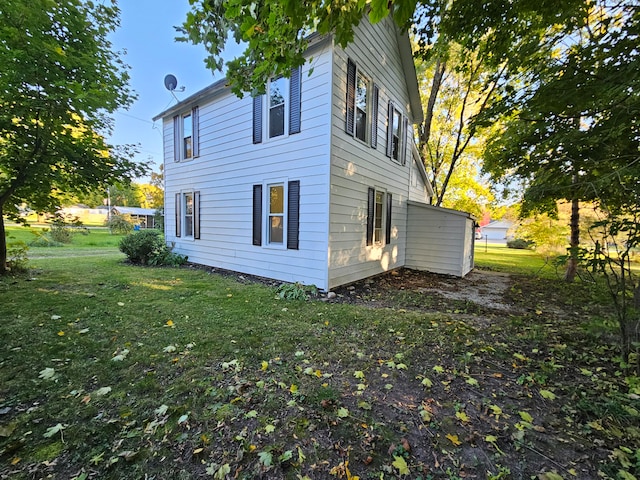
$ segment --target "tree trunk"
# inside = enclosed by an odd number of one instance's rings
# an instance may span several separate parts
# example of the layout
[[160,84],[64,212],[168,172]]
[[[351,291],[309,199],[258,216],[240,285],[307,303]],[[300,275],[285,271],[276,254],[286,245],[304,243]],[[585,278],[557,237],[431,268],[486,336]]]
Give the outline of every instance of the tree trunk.
[[442,61],[438,58],[436,61],[433,79],[426,110],[424,122],[422,128],[421,142],[426,145],[429,141],[434,108],[442,81],[446,68],[446,63]]
[[5,229],[3,211],[2,205],[0,203],[0,275],[7,274],[7,245]]
[[579,200],[575,197],[571,202],[570,237],[569,257],[565,273],[564,280],[568,282],[573,282],[577,274],[578,260],[578,250],[580,241],[579,210]]
[[637,284],[634,290],[632,314],[633,318],[630,326],[632,331],[630,332],[631,338],[631,345],[633,345],[636,350],[635,374],[640,377],[640,347],[637,346],[640,344],[640,284]]

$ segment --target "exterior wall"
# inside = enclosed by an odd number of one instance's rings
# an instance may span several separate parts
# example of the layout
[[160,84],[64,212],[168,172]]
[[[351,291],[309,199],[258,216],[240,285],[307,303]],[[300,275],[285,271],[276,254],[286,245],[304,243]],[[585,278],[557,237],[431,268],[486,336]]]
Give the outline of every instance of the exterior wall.
[[[354,41],[345,50],[335,47],[332,97],[331,184],[330,222],[329,227],[329,287],[337,286],[403,266],[405,262],[407,204],[412,157],[410,145],[406,145],[406,164],[402,165],[386,156],[387,133],[386,125],[389,99],[395,101],[409,118],[410,130],[413,120],[409,107],[409,95],[399,54],[398,43],[393,22],[387,19],[373,26],[364,19],[356,29]],[[378,143],[375,149],[363,142],[345,133],[347,69],[348,58],[352,59],[364,74],[379,87],[379,107],[376,121]],[[377,246],[366,246],[367,204],[367,193],[370,186],[392,194],[392,223],[390,244]]]
[[[410,178],[409,183],[409,193],[408,200],[424,203],[430,203],[431,198],[429,190],[423,179],[418,166],[414,157],[411,162]],[[419,158],[418,161],[422,161]]]
[[[301,133],[271,139],[263,138],[263,143],[253,144],[252,130],[253,100],[249,95],[240,100],[225,88],[199,103],[200,157],[175,163],[172,115],[167,114],[163,121],[165,170],[165,230],[168,243],[173,244],[176,252],[186,255],[192,262],[290,282],[298,281],[327,289],[327,235],[329,192],[329,130],[330,106],[326,100],[330,96],[331,74],[331,44],[326,41],[319,51],[313,51],[313,64],[303,66],[301,93]],[[299,250],[253,245],[252,226],[253,185],[300,180]],[[200,191],[200,239],[176,237],[175,193]],[[186,105],[183,113],[188,111],[192,105]],[[314,72],[309,76],[310,67]]]
[[455,275],[461,277],[467,274],[473,267],[473,244],[474,240],[473,219],[466,213],[410,202],[408,208],[408,218],[406,267],[436,273]]

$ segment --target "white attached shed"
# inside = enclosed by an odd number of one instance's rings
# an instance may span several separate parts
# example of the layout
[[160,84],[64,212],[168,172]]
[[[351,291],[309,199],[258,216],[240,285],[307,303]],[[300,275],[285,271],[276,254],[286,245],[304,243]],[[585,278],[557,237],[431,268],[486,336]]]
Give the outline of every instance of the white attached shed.
[[463,277],[474,268],[474,232],[475,220],[469,213],[437,207],[409,200],[408,205],[406,261],[404,267],[420,270]]

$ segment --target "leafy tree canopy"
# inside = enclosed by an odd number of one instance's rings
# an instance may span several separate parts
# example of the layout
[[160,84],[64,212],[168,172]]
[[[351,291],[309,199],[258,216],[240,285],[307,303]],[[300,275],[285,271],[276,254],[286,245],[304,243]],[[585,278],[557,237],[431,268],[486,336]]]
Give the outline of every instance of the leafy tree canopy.
[[565,42],[527,72],[521,79],[522,85],[517,95],[505,96],[493,105],[485,120],[488,125],[501,117],[505,128],[496,131],[485,153],[485,166],[495,177],[516,176],[526,181],[524,211],[555,211],[557,199],[595,201],[607,209],[636,205],[640,199],[640,126],[637,121],[640,111],[640,53],[637,48],[640,31],[640,11],[638,5],[624,4],[609,6],[597,2],[583,25],[578,26],[571,36],[565,37]]
[[[131,161],[132,151],[125,147],[117,148],[108,144],[101,134],[109,131],[111,126],[110,113],[131,103],[134,97],[128,86],[127,68],[106,37],[118,26],[119,11],[114,3],[77,0],[15,0],[3,3],[0,27],[0,155],[0,212],[19,220],[16,204],[25,203],[39,211],[53,210],[61,192],[68,194],[81,193],[98,186],[128,180],[144,172],[147,168]],[[4,224],[0,221],[0,272],[4,271],[6,262]]]
[[401,28],[412,31],[418,43],[417,54],[425,58],[432,54],[434,41],[447,44],[452,38],[470,51],[480,51],[481,56],[496,65],[515,57],[523,59],[540,50],[540,43],[545,40],[544,31],[561,31],[560,26],[576,23],[583,16],[586,2],[582,0],[514,0],[505,4],[503,0],[487,0],[480,3],[474,0],[457,0],[450,2],[434,0],[266,0],[259,2],[244,0],[191,0],[192,9],[181,27],[179,40],[204,45],[209,54],[205,62],[209,68],[223,70],[222,52],[227,41],[243,42],[247,47],[241,55],[227,63],[229,81],[235,93],[262,91],[268,77],[288,74],[290,68],[302,64],[308,36],[312,33],[325,34],[331,33],[339,45],[344,46],[352,40],[354,29],[365,15],[374,23],[390,15]]

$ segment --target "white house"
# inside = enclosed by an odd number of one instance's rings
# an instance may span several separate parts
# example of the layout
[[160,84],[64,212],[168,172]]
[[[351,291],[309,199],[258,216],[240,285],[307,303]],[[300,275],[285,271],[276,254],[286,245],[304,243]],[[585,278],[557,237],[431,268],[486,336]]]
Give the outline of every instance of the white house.
[[354,41],[344,50],[335,44],[330,36],[311,38],[306,65],[291,72],[291,78],[274,78],[267,84],[265,95],[240,99],[233,95],[223,79],[157,115],[154,120],[162,119],[164,136],[165,214],[166,239],[180,253],[196,263],[292,282],[297,281],[325,290],[403,266],[462,276],[473,268],[473,219],[467,214],[429,206],[432,193],[422,161],[415,146],[413,126],[421,122],[423,116],[409,38],[388,19],[374,25],[365,20],[356,28]]
[[158,210],[138,207],[127,207],[113,206],[111,209],[111,215],[127,215],[130,217],[134,224],[141,228],[155,228],[155,217]]
[[484,237],[488,240],[508,240],[513,238],[512,231],[515,225],[513,222],[506,220],[500,220],[496,221],[493,221],[482,227],[482,233]]

